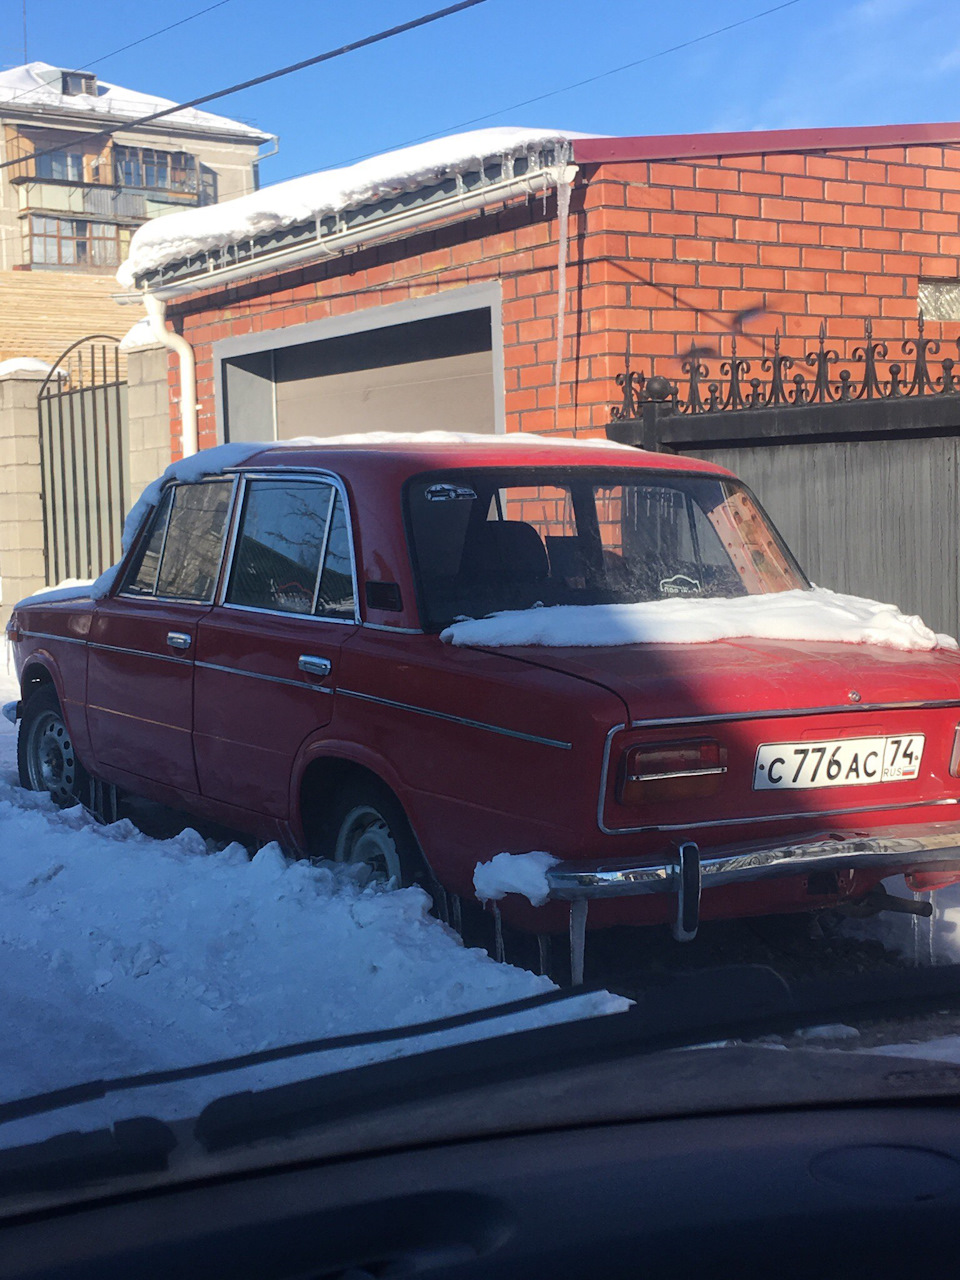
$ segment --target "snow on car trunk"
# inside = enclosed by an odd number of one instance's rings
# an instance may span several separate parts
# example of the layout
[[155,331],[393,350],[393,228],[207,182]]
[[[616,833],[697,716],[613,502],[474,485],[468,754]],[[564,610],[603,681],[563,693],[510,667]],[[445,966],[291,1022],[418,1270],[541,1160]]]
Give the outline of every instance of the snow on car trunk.
[[[58,812],[46,797],[17,788],[13,726],[0,717],[0,1022],[0,1102],[77,1082],[201,1062],[307,1039],[414,1024],[549,992],[549,980],[493,961],[481,950],[466,949],[453,933],[428,913],[429,898],[417,888],[392,891],[359,885],[350,870],[287,860],[276,845],[264,846],[251,861],[238,844],[212,851],[195,831],[162,842],[145,837],[126,820],[101,828],[79,808]],[[123,1116],[148,1113],[170,1118],[192,1114],[218,1094],[260,1087],[529,1026],[617,1011],[629,1003],[604,992],[421,1038],[309,1056],[144,1093],[122,1094],[88,1106],[2,1126],[0,1144],[7,1147],[71,1128],[90,1129]],[[0,659],[0,701],[17,698],[16,684]]]

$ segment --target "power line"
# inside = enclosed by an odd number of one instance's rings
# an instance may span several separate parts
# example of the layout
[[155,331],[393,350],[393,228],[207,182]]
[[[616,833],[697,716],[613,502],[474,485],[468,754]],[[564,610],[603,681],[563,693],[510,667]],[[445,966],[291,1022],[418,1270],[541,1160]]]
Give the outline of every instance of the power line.
[[[459,0],[459,2],[442,9],[269,73],[233,85],[227,88],[174,105],[93,133],[78,134],[76,140],[87,140],[91,138],[106,138],[121,130],[131,130],[178,112],[184,111],[327,61],[429,24],[485,2],[487,0]],[[61,151],[65,144],[62,140],[58,145],[35,152],[28,156],[0,162],[0,170],[25,163],[44,155]]]
[[108,53],[93,59],[78,70],[89,70],[93,65],[98,64],[190,22],[234,1],[232,0],[216,0],[216,2],[183,18],[135,40]]
[[[636,60],[497,110],[392,146],[388,150],[393,150],[457,131],[494,118],[508,112],[537,103],[683,50],[756,21],[802,2],[802,0],[783,0],[783,2],[744,18],[712,30]],[[337,162],[336,167],[357,162],[377,153],[370,152]]]
[[[90,70],[93,66],[168,32],[225,5],[233,2],[233,0],[216,0],[216,2],[179,20],[135,40],[108,53],[101,55],[78,67],[69,68],[73,70]],[[20,91],[9,98],[3,100],[0,105],[7,106],[26,96],[30,95],[43,86],[34,85]],[[24,62],[28,62],[26,40],[26,0],[23,0],[24,34]]]

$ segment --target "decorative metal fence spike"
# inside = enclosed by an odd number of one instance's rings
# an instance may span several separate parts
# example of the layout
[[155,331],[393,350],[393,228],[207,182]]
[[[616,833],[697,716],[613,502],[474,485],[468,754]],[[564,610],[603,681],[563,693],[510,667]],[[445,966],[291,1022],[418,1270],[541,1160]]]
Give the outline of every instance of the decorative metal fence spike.
[[941,342],[926,335],[923,312],[918,315],[916,335],[900,343],[901,360],[890,360],[887,342],[875,338],[870,317],[864,323],[864,340],[843,363],[837,350],[829,346],[826,321],[820,321],[816,347],[797,359],[781,353],[782,336],[778,329],[773,338],[773,355],[759,360],[760,376],[751,376],[751,361],[739,354],[736,335],[732,337],[730,357],[719,362],[718,377],[711,378],[710,356],[694,345],[681,359],[682,379],[674,381],[627,370],[615,379],[622,392],[621,402],[611,408],[611,421],[641,418],[645,402],[667,402],[674,413],[696,414],[724,411],[750,411],[769,408],[934,396],[960,396],[960,361],[946,356],[938,360]]

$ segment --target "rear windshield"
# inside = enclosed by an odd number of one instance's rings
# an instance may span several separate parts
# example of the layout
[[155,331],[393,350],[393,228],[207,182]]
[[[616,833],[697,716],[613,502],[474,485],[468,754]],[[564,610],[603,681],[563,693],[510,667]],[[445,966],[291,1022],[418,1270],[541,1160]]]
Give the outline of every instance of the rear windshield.
[[730,597],[808,587],[808,581],[748,490],[737,482],[719,478],[637,470],[491,469],[437,473],[417,478],[407,486],[407,508],[424,625],[435,630],[460,617],[480,617],[499,610],[531,608],[535,605],[625,603],[685,596]]

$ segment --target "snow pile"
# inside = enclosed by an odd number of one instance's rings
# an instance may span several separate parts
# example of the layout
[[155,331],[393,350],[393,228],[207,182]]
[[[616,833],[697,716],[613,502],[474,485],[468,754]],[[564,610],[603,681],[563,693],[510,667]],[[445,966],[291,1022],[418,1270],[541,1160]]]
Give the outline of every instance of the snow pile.
[[[483,951],[465,949],[456,935],[428,913],[429,899],[420,889],[361,888],[349,868],[288,861],[274,844],[261,849],[251,861],[239,844],[212,851],[197,833],[189,830],[168,841],[150,840],[125,821],[99,828],[82,810],[56,811],[46,797],[16,789],[13,727],[0,718],[0,1026],[0,1101],[86,1080],[206,1061],[308,1039],[403,1026],[500,1004],[554,990],[548,979],[492,961]],[[152,1091],[148,1096],[137,1093],[0,1128],[0,1144],[9,1145],[72,1127],[88,1128],[124,1116],[148,1113],[170,1118],[189,1116],[218,1094],[267,1086],[530,1026],[621,1011],[629,1001],[596,993],[467,1027],[375,1046],[336,1050]],[[13,683],[0,668],[0,701],[17,695]]]
[[[19,357],[0,361],[0,376],[22,373],[37,373],[47,375],[54,366],[42,360],[29,357]],[[60,371],[57,376],[62,377],[66,376],[64,372]]]
[[549,890],[546,873],[550,867],[558,864],[560,860],[546,852],[537,851],[523,854],[500,853],[488,862],[477,864],[472,878],[477,897],[482,902],[502,899],[508,892],[524,895],[534,907],[542,905],[547,901]]
[[[96,95],[82,94],[63,94],[62,89],[62,69],[41,61],[34,61],[0,73],[0,103],[15,104],[20,107],[79,112],[130,119],[136,119],[175,105],[172,100],[147,95],[98,79]],[[265,141],[272,136],[235,120],[189,107],[164,118],[164,124],[243,135],[251,140]]]
[[457,173],[475,171],[489,158],[509,160],[550,147],[563,152],[574,139],[591,135],[514,127],[496,127],[452,135],[372,157],[354,164],[292,179],[219,204],[180,212],[150,221],[139,228],[130,243],[129,257],[117,271],[117,280],[125,287],[133,287],[136,277],[171,262],[186,259],[202,252],[246,241],[279,229],[368,204],[437,183]]
[[441,633],[441,640],[456,646],[501,647],[603,647],[639,644],[696,644],[735,638],[817,641],[875,645],[902,650],[958,649],[957,641],[946,635],[934,633],[919,617],[903,615],[895,606],[814,587],[764,595],[751,595],[733,598],[676,598],[629,604],[539,607],[528,610],[501,612],[482,619],[455,622]]

